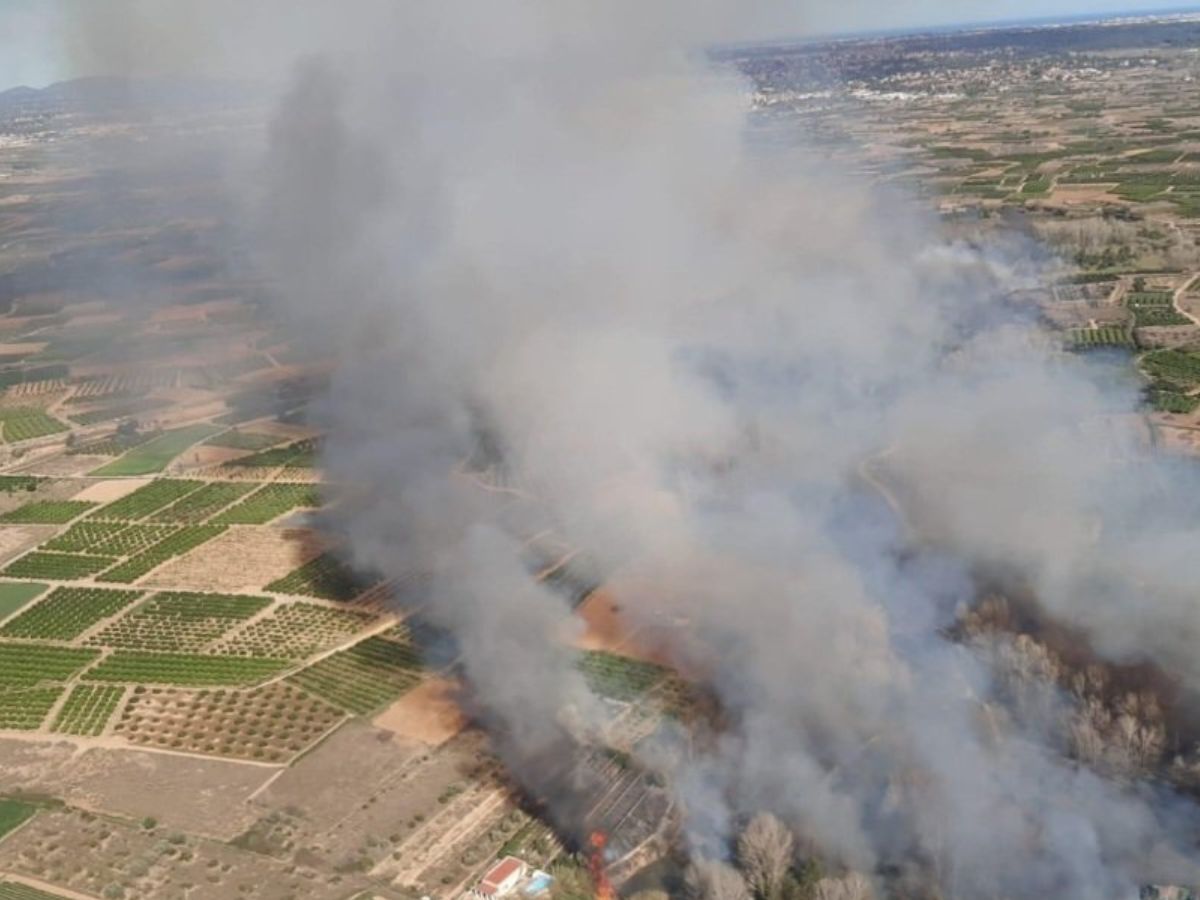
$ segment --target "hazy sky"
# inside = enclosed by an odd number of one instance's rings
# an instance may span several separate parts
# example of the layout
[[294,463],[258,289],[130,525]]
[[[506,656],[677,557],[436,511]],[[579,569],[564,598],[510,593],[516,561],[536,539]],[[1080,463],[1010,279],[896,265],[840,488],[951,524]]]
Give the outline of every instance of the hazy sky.
[[[797,35],[807,32],[837,32],[866,29],[897,28],[1048,16],[1197,7],[1200,0],[1007,0],[817,0],[794,0],[794,13],[790,6],[785,23],[772,22],[771,32],[761,37]],[[19,84],[39,86],[77,74],[62,51],[63,19],[58,0],[0,0],[0,90]],[[101,5],[107,0],[86,0]],[[313,0],[319,3],[335,0]],[[252,5],[257,0],[245,0]]]

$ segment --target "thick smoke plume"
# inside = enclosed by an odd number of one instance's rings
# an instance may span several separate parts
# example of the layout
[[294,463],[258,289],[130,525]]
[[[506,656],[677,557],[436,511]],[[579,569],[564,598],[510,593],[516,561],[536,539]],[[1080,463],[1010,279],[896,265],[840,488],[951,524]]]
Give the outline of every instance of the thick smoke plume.
[[[1050,615],[1082,633],[1103,660],[1156,664],[1187,693],[1200,688],[1194,587],[1200,582],[1195,516],[1161,491],[1172,467],[1147,457],[1114,410],[1134,408],[1135,391],[1102,387],[1083,366],[1052,351],[1008,295],[1047,276],[1048,256],[1021,237],[981,246],[948,240],[905,204],[791,152],[783,159],[747,141],[748,89],[733,72],[712,67],[701,50],[745,21],[741,4],[575,0],[362,4],[330,24],[327,47],[311,32],[268,133],[254,223],[295,323],[344,360],[324,409],[329,479],[368,488],[339,522],[357,561],[400,579],[427,576],[427,615],[456,634],[473,702],[536,792],[536,760],[598,726],[603,713],[572,665],[578,618],[520,562],[525,540],[547,527],[615,575],[611,588],[631,629],[674,621],[673,661],[713,687],[728,718],[723,732],[694,748],[658,747],[697,856],[727,856],[737,821],[770,809],[826,857],[869,876],[929,886],[957,898],[1130,898],[1144,882],[1198,882],[1191,803],[1137,778],[1116,781],[1073,761],[1035,715],[994,721],[993,655],[946,638],[960,608],[975,602],[978,570],[1018,577]],[[498,462],[486,478],[469,473],[483,436]],[[1046,715],[1070,699],[1049,691]]]

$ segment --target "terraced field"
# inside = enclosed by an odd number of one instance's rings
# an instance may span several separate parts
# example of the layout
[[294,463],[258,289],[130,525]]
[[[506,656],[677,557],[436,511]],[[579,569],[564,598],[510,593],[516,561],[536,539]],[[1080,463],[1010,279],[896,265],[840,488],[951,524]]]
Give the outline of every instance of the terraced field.
[[101,621],[116,614],[131,604],[140,596],[141,592],[82,587],[78,588],[58,588],[36,604],[0,627],[0,636],[39,640],[69,641],[77,637]]
[[374,615],[360,611],[331,609],[311,603],[294,602],[282,604],[268,616],[258,620],[231,634],[212,648],[213,652],[238,656],[274,656],[292,659],[302,659],[347,639],[362,630],[374,620]]
[[76,518],[96,506],[96,504],[84,501],[48,501],[34,501],[0,516],[0,522],[18,524],[64,524]]
[[170,559],[184,554],[223,533],[225,526],[197,525],[184,527],[172,533],[168,537],[131,557],[123,563],[105,571],[98,579],[105,582],[124,583],[131,583]]
[[354,572],[332,554],[326,553],[311,560],[290,573],[266,586],[264,590],[271,592],[308,596],[329,600],[345,602],[352,600],[380,581],[378,577],[373,578]]
[[151,516],[149,521],[188,524],[199,523],[243,497],[255,488],[254,483],[222,482],[214,482],[204,486]]
[[32,645],[7,642],[0,644],[0,688],[32,686],[45,682],[62,682],[95,660],[100,655],[96,649]]
[[172,652],[199,650],[270,605],[271,601],[263,597],[194,593],[161,593],[153,595],[93,636],[87,643],[98,646]]
[[420,682],[420,658],[413,648],[377,637],[371,637],[350,648],[327,657],[287,678],[293,683],[343,709],[361,715],[367,714],[400,696]]
[[205,687],[206,686],[251,684],[266,679],[286,667],[287,661],[268,658],[249,659],[236,657],[177,653],[158,653],[131,651],[117,651],[84,674],[84,681],[115,682]]
[[0,729],[27,730],[37,730],[64,689],[60,686],[51,687],[10,690],[0,691]]
[[264,486],[241,502],[227,509],[212,520],[215,524],[265,524],[297,508],[317,508],[322,503],[316,486],[280,483],[272,483]]
[[114,558],[35,551],[29,553],[10,564],[2,573],[10,577],[67,581],[87,578],[107,569],[118,561]]
[[158,479],[142,487],[130,494],[103,507],[94,513],[88,518],[97,519],[128,521],[137,521],[147,517],[162,508],[203,487],[204,482],[172,479]]
[[95,736],[101,734],[124,694],[125,688],[118,686],[80,684],[73,687],[57,716],[52,727],[53,732],[81,736]]
[[114,727],[114,734],[134,743],[161,748],[270,762],[283,762],[304,749],[344,717],[340,710],[286,683],[274,683],[247,691],[227,690],[186,691],[157,688],[135,688],[119,722]]

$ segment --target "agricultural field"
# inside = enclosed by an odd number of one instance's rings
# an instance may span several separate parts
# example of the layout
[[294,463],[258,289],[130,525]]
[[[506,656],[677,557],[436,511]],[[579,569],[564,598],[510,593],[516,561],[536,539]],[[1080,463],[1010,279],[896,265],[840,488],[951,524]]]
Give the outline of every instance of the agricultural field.
[[52,730],[57,733],[81,736],[95,736],[100,735],[123,697],[126,688],[118,686],[79,684],[73,687],[55,719]]
[[0,433],[5,443],[14,443],[64,432],[69,430],[68,426],[39,409],[16,407],[17,408],[0,409]]
[[251,618],[269,606],[271,601],[264,597],[193,593],[159,593],[151,596],[88,640],[90,645],[143,650],[173,652],[198,650],[224,635],[243,621]]
[[39,728],[63,690],[62,686],[0,690],[0,729],[23,730],[35,730]]
[[350,648],[327,657],[291,676],[288,680],[311,693],[349,712],[365,715],[395,699],[419,683],[421,662],[414,648],[372,636]]
[[0,475],[0,492],[8,494],[20,491],[33,492],[43,483],[44,479],[35,476],[15,475]]
[[130,605],[140,596],[142,592],[83,587],[64,587],[56,589],[43,599],[0,627],[0,637],[46,640],[71,641],[103,620],[115,615]]
[[1095,328],[1072,329],[1068,332],[1067,343],[1072,349],[1083,350],[1101,348],[1127,348],[1133,345],[1132,339],[1127,329],[1123,326],[1108,325]]
[[131,583],[174,557],[182,555],[223,533],[226,526],[195,525],[184,527],[174,532],[164,539],[128,559],[123,563],[105,571],[98,579],[105,582],[122,583]]
[[287,683],[279,682],[245,691],[231,690],[186,691],[157,688],[135,688],[113,733],[133,743],[187,752],[201,753],[267,762],[282,762],[294,757],[345,717],[340,710]]
[[3,570],[3,574],[10,577],[62,581],[78,580],[91,577],[115,564],[118,560],[109,557],[87,556],[50,552],[34,551],[19,558]]
[[88,553],[93,546],[105,542],[129,526],[119,523],[86,520],[75,523],[64,533],[41,545],[41,549],[60,552],[79,553]]
[[188,524],[195,524],[203,521],[246,495],[256,487],[253,483],[214,482],[208,484],[152,515],[148,521]]
[[267,616],[250,623],[243,628],[231,634],[211,648],[214,653],[244,656],[274,656],[292,659],[302,659],[352,637],[373,622],[375,618],[372,614],[355,610],[332,609],[306,602],[282,603]]
[[280,467],[305,468],[315,467],[319,446],[317,440],[305,439],[280,448],[268,450],[236,460],[231,465],[259,468],[276,468]]
[[86,672],[83,677],[85,681],[173,685],[192,687],[253,684],[278,673],[287,666],[287,661],[270,658],[248,658],[180,653],[161,653],[134,651],[117,651]]
[[0,619],[6,618],[24,607],[32,600],[47,590],[48,585],[42,583],[28,582],[0,582]]
[[321,504],[319,491],[315,486],[283,483],[272,483],[263,486],[245,499],[216,516],[212,521],[216,524],[265,524],[297,508],[318,508]]
[[331,553],[325,553],[309,561],[284,577],[273,582],[263,589],[269,592],[307,596],[334,601],[349,602],[382,580],[377,577],[371,578],[352,571]]
[[278,444],[283,440],[277,435],[241,431],[235,428],[212,437],[203,443],[207,445],[239,450],[260,451]]
[[29,804],[8,798],[0,800],[0,839],[33,816],[36,812],[37,808]]
[[1159,292],[1144,291],[1127,294],[1126,305],[1134,314],[1136,327],[1187,325],[1192,321],[1180,314],[1173,306],[1173,295],[1169,292]]
[[591,690],[601,696],[624,701],[633,701],[669,674],[667,669],[654,664],[602,651],[584,651],[576,664]]
[[209,425],[192,425],[168,431],[142,444],[91,474],[99,476],[126,476],[152,474],[163,470],[177,457],[193,445],[218,431],[220,427]]
[[91,547],[87,552],[100,555],[124,557],[138,553],[159,543],[180,530],[177,526],[134,524],[122,528]]
[[19,882],[11,881],[0,881],[0,900],[66,900],[65,895],[46,892]]
[[62,682],[95,660],[100,651],[88,648],[77,648],[8,643],[0,643],[0,688],[36,686],[43,682]]
[[138,521],[145,518],[164,507],[203,487],[204,483],[199,481],[164,479],[158,479],[126,496],[103,507],[92,514],[89,518],[96,519],[126,521]]
[[43,501],[34,501],[0,516],[0,522],[14,524],[66,524],[96,506],[96,504],[84,501],[56,500],[45,500]]

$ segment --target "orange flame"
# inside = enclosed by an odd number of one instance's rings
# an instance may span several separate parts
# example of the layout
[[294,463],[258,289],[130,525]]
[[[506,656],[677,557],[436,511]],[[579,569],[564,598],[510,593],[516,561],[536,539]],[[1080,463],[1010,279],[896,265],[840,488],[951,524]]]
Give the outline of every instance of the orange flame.
[[617,900],[617,895],[605,871],[605,856],[604,852],[608,841],[607,835],[601,831],[593,831],[588,839],[592,850],[589,856],[589,873],[594,885],[595,895],[595,900]]

